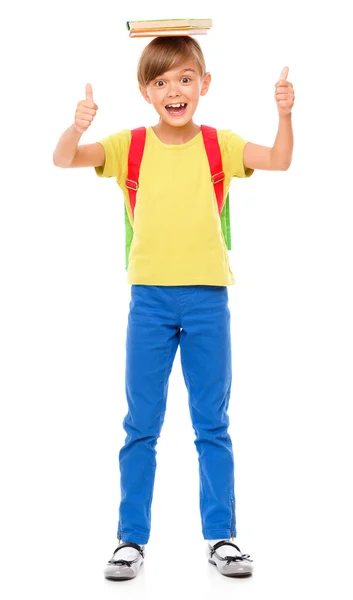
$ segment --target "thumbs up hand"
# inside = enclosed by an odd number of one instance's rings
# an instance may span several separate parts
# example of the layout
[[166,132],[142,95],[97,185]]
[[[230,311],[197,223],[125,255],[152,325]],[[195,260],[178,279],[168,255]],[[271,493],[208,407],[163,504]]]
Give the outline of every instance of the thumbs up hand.
[[284,66],[280,75],[280,78],[275,85],[275,98],[277,105],[278,111],[280,116],[284,116],[290,114],[293,106],[295,97],[294,90],[292,83],[288,82],[287,79],[289,68]]
[[74,128],[80,133],[84,133],[88,128],[91,124],[96,114],[98,107],[93,100],[93,92],[91,84],[87,82],[86,87],[86,98],[78,102],[75,114]]

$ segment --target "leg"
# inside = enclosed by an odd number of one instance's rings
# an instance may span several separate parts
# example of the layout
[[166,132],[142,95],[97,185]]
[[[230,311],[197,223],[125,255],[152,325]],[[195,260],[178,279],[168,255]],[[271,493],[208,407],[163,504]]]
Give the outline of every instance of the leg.
[[189,395],[189,409],[196,437],[195,442],[199,457],[200,485],[200,507],[203,535],[205,539],[220,539],[236,536],[234,484],[234,460],[231,439],[228,432],[229,421],[228,408],[232,380],[230,326],[230,313],[228,305],[228,291],[226,286],[197,286],[198,290],[183,317],[180,344],[182,370]]
[[128,319],[126,350],[126,392],[128,407],[128,412],[124,419],[123,424],[127,436],[119,454],[121,495],[118,534],[125,541],[146,544],[149,540],[151,521],[151,510],[156,464],[156,444],[162,428],[165,414],[169,377],[179,342],[180,327],[175,324],[176,320],[175,315],[168,304],[168,293],[163,292],[159,286],[132,285],[130,308]]

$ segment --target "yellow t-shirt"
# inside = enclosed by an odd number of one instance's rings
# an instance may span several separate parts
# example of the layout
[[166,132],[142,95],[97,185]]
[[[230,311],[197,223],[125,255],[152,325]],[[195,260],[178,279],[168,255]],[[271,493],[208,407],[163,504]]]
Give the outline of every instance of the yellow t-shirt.
[[[127,278],[129,284],[166,285],[211,285],[228,286],[236,284],[229,264],[228,253],[223,234],[207,156],[201,131],[185,144],[166,144],[159,140],[152,127],[147,127],[145,147],[140,169],[139,185],[133,219],[131,211],[128,190],[125,185],[127,174],[127,163],[131,134],[131,130],[122,130],[101,140],[106,156],[104,167],[94,167],[98,177],[115,177],[123,193],[128,216],[133,229],[133,237],[130,250]],[[224,176],[224,199],[233,177],[250,177],[254,171],[243,167],[243,149],[247,142],[230,130],[217,130],[222,157]]]

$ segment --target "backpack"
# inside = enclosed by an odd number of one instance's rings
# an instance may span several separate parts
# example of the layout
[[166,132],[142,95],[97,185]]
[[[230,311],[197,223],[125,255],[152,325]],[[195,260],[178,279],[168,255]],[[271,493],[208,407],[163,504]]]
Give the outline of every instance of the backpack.
[[[222,158],[217,136],[217,130],[212,127],[201,125],[201,129],[204,143],[210,167],[211,177],[214,187],[221,223],[222,230],[227,249],[231,250],[230,208],[229,203],[229,192],[223,205],[224,195],[224,173],[222,169]],[[146,135],[146,127],[141,127],[132,130],[128,158],[128,176],[126,180],[126,186],[128,190],[131,210],[133,217],[136,201],[136,195],[139,185],[138,181],[139,177],[140,166],[144,150]],[[133,237],[133,228],[130,223],[125,203],[124,203],[125,237],[125,268],[128,269],[130,249]]]

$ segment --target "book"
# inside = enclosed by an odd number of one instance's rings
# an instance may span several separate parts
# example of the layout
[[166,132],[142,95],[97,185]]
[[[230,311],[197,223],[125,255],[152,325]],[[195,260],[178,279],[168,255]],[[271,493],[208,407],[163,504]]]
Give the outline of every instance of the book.
[[195,28],[191,28],[177,29],[165,28],[167,29],[151,30],[134,30],[129,32],[129,37],[146,37],[177,36],[186,35],[184,36],[199,35],[204,35],[208,33],[208,29]]
[[158,30],[162,28],[173,28],[196,27],[207,29],[212,27],[212,19],[160,19],[158,20],[151,20],[127,21],[126,23],[128,31],[129,30],[146,29],[154,30]]

